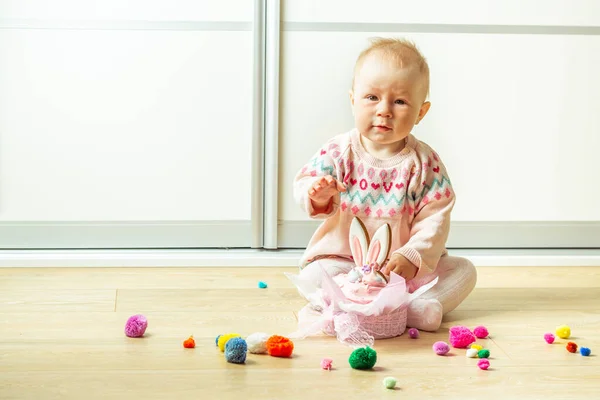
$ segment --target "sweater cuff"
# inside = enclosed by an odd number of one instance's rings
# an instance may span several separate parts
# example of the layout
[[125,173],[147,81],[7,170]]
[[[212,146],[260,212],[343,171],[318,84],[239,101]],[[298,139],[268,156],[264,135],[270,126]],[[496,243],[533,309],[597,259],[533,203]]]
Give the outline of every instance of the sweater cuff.
[[408,259],[411,263],[415,265],[418,270],[416,276],[421,275],[422,271],[428,268],[421,268],[425,266],[422,263],[422,258],[419,252],[413,248],[407,247],[403,247],[395,252],[403,256]]
[[335,196],[331,199],[325,211],[320,213],[316,213],[310,198],[307,195],[305,198],[305,209],[308,214],[309,218],[319,219],[326,218],[334,214],[337,208],[336,200]]

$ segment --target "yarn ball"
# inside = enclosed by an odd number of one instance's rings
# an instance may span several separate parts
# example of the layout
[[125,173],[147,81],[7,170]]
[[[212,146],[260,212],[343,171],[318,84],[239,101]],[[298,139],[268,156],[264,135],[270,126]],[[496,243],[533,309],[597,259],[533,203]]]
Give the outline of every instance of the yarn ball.
[[561,325],[556,328],[556,336],[557,336],[562,339],[567,339],[570,337],[571,333],[570,327],[566,325]]
[[580,353],[582,356],[586,356],[586,357],[590,355],[591,354],[591,350],[589,348],[585,347],[581,347],[580,349]]
[[263,289],[268,287],[268,286],[265,282],[261,281],[260,280],[258,284],[258,288],[259,288]]
[[194,336],[191,336],[183,342],[184,349],[185,348],[195,348],[195,341],[193,337]]
[[269,355],[276,357],[291,357],[294,347],[293,342],[289,339],[283,336],[273,335],[267,340],[266,345],[267,351]]
[[450,349],[449,345],[446,343],[442,341],[438,341],[437,343],[436,341],[432,347],[434,351],[437,355],[444,355],[448,353]]
[[219,338],[223,335],[218,335],[215,339],[215,346],[218,347],[218,342]]
[[125,325],[125,329],[124,329],[126,336],[134,338],[142,337],[147,329],[148,323],[147,318],[141,314],[137,314],[130,317],[127,321]]
[[226,344],[230,339],[237,337],[240,337],[240,335],[235,333],[229,333],[231,334],[220,335],[218,338],[217,345],[222,353],[223,351],[224,353]]
[[552,344],[554,342],[555,338],[554,334],[550,333],[546,333],[545,335],[544,333],[544,339],[548,344]]
[[410,328],[408,331],[409,337],[413,339],[417,339],[419,336],[419,330],[415,328]]
[[483,346],[476,344],[472,344],[468,347],[471,349],[474,349],[478,351],[483,349]]
[[470,358],[477,358],[478,356],[478,350],[473,348],[466,350],[466,356]]
[[320,365],[322,369],[329,370],[333,369],[332,368],[332,364],[333,360],[329,358],[323,358],[321,361]]
[[377,359],[377,354],[375,350],[369,347],[355,349],[351,354],[349,358],[349,362],[350,366],[354,369],[365,370],[372,369],[376,363]]
[[250,335],[246,338],[247,345],[248,347],[248,351],[253,354],[266,354],[267,350],[266,343],[270,336],[269,334],[261,332],[257,332]]
[[576,353],[578,347],[576,343],[572,342],[568,342],[566,348],[569,352],[574,353]]
[[490,364],[488,359],[482,359],[478,361],[478,367],[483,370],[487,370],[489,368]]
[[486,327],[482,326],[478,326],[474,328],[473,332],[476,337],[481,339],[486,338],[489,334],[489,333]]
[[485,349],[483,349],[478,351],[478,357],[482,359],[487,358],[489,358],[490,354],[489,350]]
[[242,364],[245,363],[247,352],[247,344],[245,340],[240,337],[234,337],[227,341],[225,348],[225,358],[227,362],[238,364]]
[[450,328],[449,333],[449,340],[452,346],[456,348],[465,348],[472,343],[476,342],[476,337],[467,327],[463,326],[455,326]]
[[383,381],[384,386],[388,389],[394,389],[396,385],[397,381],[395,378],[391,377],[385,377]]

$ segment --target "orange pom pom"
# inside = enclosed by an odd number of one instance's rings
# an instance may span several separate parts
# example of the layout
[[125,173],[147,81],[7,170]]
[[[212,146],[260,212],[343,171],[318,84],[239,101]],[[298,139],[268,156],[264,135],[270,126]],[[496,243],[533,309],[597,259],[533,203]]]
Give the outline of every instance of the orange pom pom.
[[568,342],[567,346],[566,347],[567,350],[572,353],[576,353],[578,347],[576,343],[572,342]]
[[185,348],[195,348],[195,341],[193,338],[193,336],[191,336],[183,342],[184,349]]
[[294,346],[293,342],[289,339],[283,336],[273,335],[267,340],[266,345],[267,350],[270,355],[276,357],[291,357],[293,350]]

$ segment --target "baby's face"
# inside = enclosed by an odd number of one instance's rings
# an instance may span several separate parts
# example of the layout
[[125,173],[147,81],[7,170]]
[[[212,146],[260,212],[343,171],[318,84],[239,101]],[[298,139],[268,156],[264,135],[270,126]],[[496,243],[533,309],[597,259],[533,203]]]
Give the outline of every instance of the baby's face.
[[409,135],[415,125],[425,114],[429,107],[429,103],[424,101],[426,96],[423,80],[417,69],[412,67],[400,68],[395,62],[372,55],[367,57],[355,76],[354,88],[351,92],[351,99],[356,127],[362,136],[370,142],[368,148],[382,149],[387,146],[392,147],[404,144],[403,140]]

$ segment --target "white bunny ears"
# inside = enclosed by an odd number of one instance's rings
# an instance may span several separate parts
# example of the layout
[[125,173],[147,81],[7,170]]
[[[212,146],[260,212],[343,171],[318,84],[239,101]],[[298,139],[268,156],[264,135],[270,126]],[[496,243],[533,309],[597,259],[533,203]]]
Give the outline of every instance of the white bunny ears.
[[351,250],[354,261],[360,271],[364,274],[369,274],[376,275],[378,280],[382,280],[387,283],[387,279],[379,270],[384,264],[387,259],[390,249],[391,235],[391,231],[390,227],[387,223],[378,228],[371,240],[364,225],[360,219],[356,217],[353,219],[350,227],[349,240]]

